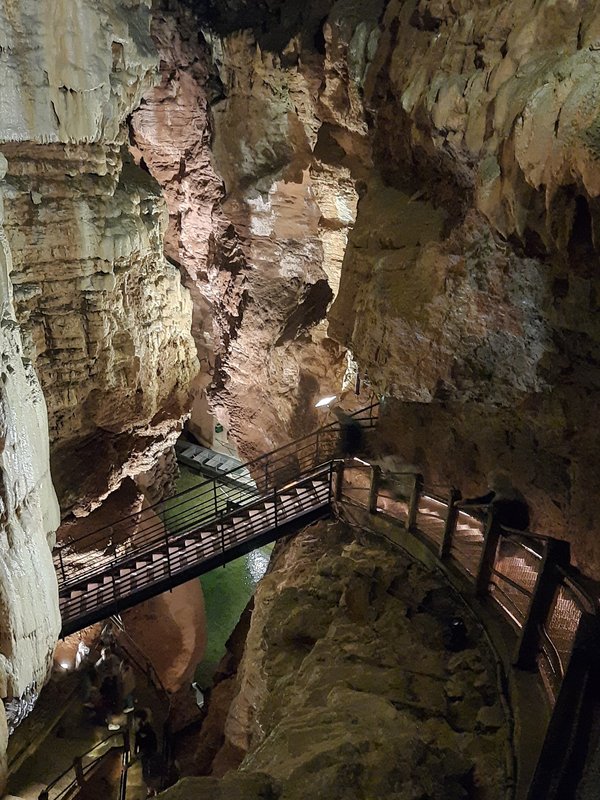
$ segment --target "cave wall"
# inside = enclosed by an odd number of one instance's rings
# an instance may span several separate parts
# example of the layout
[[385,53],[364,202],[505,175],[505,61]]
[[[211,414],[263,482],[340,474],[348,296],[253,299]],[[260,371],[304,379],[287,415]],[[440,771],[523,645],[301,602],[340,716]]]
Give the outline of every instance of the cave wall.
[[[2,225],[4,218],[2,196],[0,192],[0,546],[0,697],[18,697],[35,682],[40,689],[49,668],[53,649],[60,629],[57,586],[50,550],[59,521],[59,510],[49,471],[48,428],[46,407],[37,376],[24,352],[20,330],[15,318],[10,278],[11,254]],[[0,703],[0,792],[4,784],[8,735],[4,707]],[[0,189],[6,168],[6,160],[0,155]]]
[[[257,587],[246,642],[237,669],[230,670],[211,695],[209,713],[201,732],[199,756],[194,769],[212,777],[185,779],[165,795],[170,798],[238,797],[301,800],[310,786],[311,797],[344,800],[366,797],[398,798],[475,796],[492,800],[503,796],[510,784],[511,728],[499,691],[495,661],[481,627],[464,613],[461,602],[439,575],[425,569],[387,541],[338,521],[321,522],[278,544],[267,573]],[[457,653],[446,647],[445,626],[458,613],[469,629],[465,647]],[[225,705],[222,689],[233,697],[228,709]]]
[[[150,468],[174,440],[189,402],[190,384],[198,366],[190,332],[191,302],[177,271],[162,255],[162,237],[167,219],[158,184],[132,163],[125,146],[124,120],[153,82],[157,59],[149,36],[150,10],[146,0],[6,2],[0,3],[0,149],[1,175],[0,290],[1,294],[0,479],[1,574],[0,581],[0,696],[18,696],[34,681],[40,689],[46,678],[60,627],[56,579],[50,552],[60,520],[55,483],[63,510],[85,513],[129,476]],[[7,735],[3,712],[0,724],[0,753],[4,754]]]
[[[149,170],[162,187],[170,210],[165,252],[179,265],[194,302],[194,335],[200,360],[212,374],[208,401],[247,458],[270,449],[313,428],[320,422],[312,406],[322,395],[338,392],[347,366],[345,350],[328,336],[325,316],[337,289],[349,229],[355,218],[357,195],[355,183],[368,165],[367,127],[358,91],[376,38],[379,2],[361,5],[341,3],[323,34],[323,15],[332,9],[302,9],[294,35],[286,37],[288,15],[272,16],[267,8],[252,8],[253,25],[249,28],[237,12],[165,1],[155,4],[152,31],[160,56],[161,79],[131,118],[131,149],[135,160]],[[347,81],[349,48],[356,80]],[[271,37],[260,32],[272,24]],[[275,39],[285,44],[275,49]]]
[[598,374],[600,331],[598,313],[597,199],[598,195],[597,73],[600,16],[593,5],[564,2],[451,3],[390,1],[386,6],[379,46],[365,85],[364,101],[370,113],[374,168],[360,201],[343,268],[340,292],[330,315],[330,334],[349,347],[379,393],[389,396],[384,448],[423,468],[429,481],[470,491],[486,486],[486,474],[498,466],[508,470],[533,507],[535,529],[571,539],[575,559],[586,572],[600,575],[600,544],[596,534],[594,499],[600,487],[597,465]]
[[48,406],[53,475],[63,510],[88,511],[127,477],[151,468],[158,455],[171,445],[189,404],[190,384],[198,368],[190,333],[191,303],[178,272],[164,257],[161,246],[167,215],[158,185],[129,159],[124,120],[155,80],[156,56],[149,34],[150,16],[148,2],[45,2],[32,5],[32,9],[5,4],[0,25],[5,38],[0,65],[2,85],[2,150],[7,160],[5,230],[13,256],[12,280],[17,319],[23,331],[25,352],[38,373]]

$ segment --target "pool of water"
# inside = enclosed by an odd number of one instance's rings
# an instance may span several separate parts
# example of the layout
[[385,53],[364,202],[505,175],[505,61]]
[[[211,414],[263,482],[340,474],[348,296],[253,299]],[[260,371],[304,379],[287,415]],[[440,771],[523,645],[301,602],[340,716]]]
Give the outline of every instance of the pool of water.
[[[255,589],[257,583],[266,571],[273,545],[267,545],[204,575],[200,579],[205,601],[207,636],[207,645],[203,661],[197,667],[195,678],[201,688],[206,688],[211,685],[214,674],[219,662],[225,653],[225,645]],[[194,487],[206,487],[205,495],[208,501],[214,494],[212,482],[182,465],[177,486],[178,492]],[[218,491],[219,507],[225,506],[229,487],[223,486]],[[193,492],[194,499],[190,501],[190,505],[197,503],[202,492]],[[169,526],[169,512],[167,511],[164,522]],[[181,504],[176,513],[181,514]]]

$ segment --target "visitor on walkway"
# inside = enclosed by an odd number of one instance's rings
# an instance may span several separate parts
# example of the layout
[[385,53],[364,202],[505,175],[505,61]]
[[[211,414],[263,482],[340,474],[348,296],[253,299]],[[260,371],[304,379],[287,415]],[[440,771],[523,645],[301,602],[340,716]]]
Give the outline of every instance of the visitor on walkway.
[[490,475],[489,484],[490,488],[488,492],[482,496],[466,499],[455,504],[457,508],[467,508],[471,506],[488,506],[488,511],[500,525],[518,530],[527,530],[530,524],[529,506],[525,498],[520,491],[513,486],[510,477],[506,472],[500,471]]
[[123,659],[120,664],[119,671],[119,677],[120,693],[123,703],[123,709],[124,713],[128,713],[134,710],[134,695],[136,684],[135,673],[129,661]]
[[119,687],[118,683],[119,669],[119,660],[109,647],[107,646],[102,648],[101,655],[95,666],[98,676],[100,695],[108,713],[116,713],[119,709]]
[[100,640],[103,647],[109,647],[113,650],[116,646],[116,639],[112,623],[108,620],[102,629],[100,636]]
[[98,676],[101,682],[108,677],[117,677],[119,673],[119,669],[120,663],[118,657],[113,653],[112,648],[108,646],[104,646],[101,651],[101,655],[95,665]]
[[160,779],[162,775],[162,759],[158,753],[158,743],[156,734],[149,718],[148,712],[144,709],[140,709],[134,712],[135,745],[134,753],[141,761],[143,778],[148,790],[148,796],[154,796],[160,787]]

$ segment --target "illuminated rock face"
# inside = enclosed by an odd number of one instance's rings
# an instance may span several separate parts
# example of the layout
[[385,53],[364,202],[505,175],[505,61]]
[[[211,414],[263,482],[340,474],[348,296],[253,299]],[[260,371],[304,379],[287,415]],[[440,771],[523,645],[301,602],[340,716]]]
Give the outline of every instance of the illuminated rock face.
[[[198,35],[199,20],[170,4],[167,11],[156,10],[152,31],[161,56],[161,81],[132,117],[132,151],[163,187],[170,214],[166,243],[166,254],[179,264],[194,301],[194,335],[201,361],[213,374],[211,403],[247,457],[271,448],[319,424],[312,406],[322,394],[338,393],[346,365],[344,349],[328,337],[325,315],[337,288],[349,228],[354,221],[357,196],[354,183],[368,162],[367,130],[357,84],[346,85],[343,61],[348,44],[335,26],[327,32],[333,56],[324,59],[313,51],[300,60],[301,39],[291,41],[284,56],[264,50],[252,31]],[[377,26],[372,16],[362,25],[367,35]],[[356,48],[364,58],[366,43]]]
[[385,445],[426,470],[426,477],[438,484],[455,484],[469,492],[484,485],[486,473],[497,466],[507,469],[533,505],[535,529],[572,538],[575,558],[586,572],[600,574],[600,556],[593,504],[600,487],[600,476],[592,454],[598,450],[597,412],[600,327],[596,310],[599,285],[597,248],[598,196],[597,74],[600,15],[596,8],[541,1],[531,13],[517,2],[494,5],[421,1],[417,5],[391,1],[386,7],[378,50],[366,80],[365,103],[371,110],[374,171],[368,180],[344,262],[340,292],[330,315],[330,333],[350,348],[379,391],[392,396]]
[[[48,450],[48,428],[45,402],[34,370],[24,354],[18,325],[15,319],[10,282],[11,255],[2,227],[3,217],[2,200],[0,196],[0,522],[0,697],[19,697],[34,681],[40,688],[45,679],[60,626],[56,580],[50,550],[59,521],[58,505],[50,477]],[[0,706],[0,791],[4,782],[7,733],[4,709]],[[6,168],[6,161],[0,155],[0,181]]]
[[26,10],[7,3],[1,12],[0,27],[7,43],[0,68],[4,87],[0,139],[8,165],[5,190],[5,230],[13,256],[12,280],[17,318],[23,329],[25,351],[38,373],[48,406],[53,474],[63,509],[86,512],[117,487],[124,478],[152,468],[157,457],[171,445],[189,404],[191,381],[198,369],[190,329],[191,301],[180,283],[179,270],[164,259],[161,244],[167,217],[158,185],[128,160],[123,122],[153,82],[157,60],[149,34],[150,16],[147,2],[99,3],[34,3],[26,26],[21,16]]
[[[198,367],[190,333],[191,303],[177,272],[163,257],[161,239],[166,221],[160,190],[148,175],[123,159],[123,122],[152,83],[156,61],[149,33],[149,3],[132,0],[6,3],[0,3],[0,140],[3,213],[0,220],[1,383],[0,388],[0,567],[0,696],[18,696],[32,683],[43,684],[60,627],[56,581],[50,551],[59,521],[58,506],[49,471],[49,449],[63,505],[81,512],[93,506],[127,475],[149,469],[173,440],[189,401],[189,385]],[[3,753],[7,730],[1,724],[0,749]]]

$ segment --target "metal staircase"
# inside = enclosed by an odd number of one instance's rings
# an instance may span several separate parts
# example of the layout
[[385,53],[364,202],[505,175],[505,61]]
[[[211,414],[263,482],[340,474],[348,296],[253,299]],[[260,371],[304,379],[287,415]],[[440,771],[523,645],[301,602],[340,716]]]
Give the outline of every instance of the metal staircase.
[[[305,437],[171,498],[141,512],[116,521],[74,542],[61,544],[54,555],[59,581],[59,597],[63,625],[61,635],[67,635],[185,582],[330,514],[335,458],[341,454],[341,424],[333,423]],[[377,403],[352,415],[354,422],[364,428],[375,426]],[[228,487],[226,496],[220,494],[219,489],[224,482]]]

